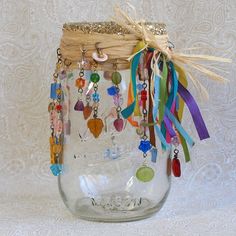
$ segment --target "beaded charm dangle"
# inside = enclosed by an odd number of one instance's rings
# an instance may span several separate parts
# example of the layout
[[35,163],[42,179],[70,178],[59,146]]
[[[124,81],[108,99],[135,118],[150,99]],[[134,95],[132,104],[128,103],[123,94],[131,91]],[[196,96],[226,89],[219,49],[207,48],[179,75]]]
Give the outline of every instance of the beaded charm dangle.
[[49,138],[50,148],[50,158],[51,166],[50,168],[53,174],[53,175],[57,176],[61,173],[62,169],[61,165],[62,163],[62,151],[63,141],[62,143],[63,137],[63,126],[62,107],[63,93],[61,88],[61,84],[58,80],[58,72],[60,71],[62,62],[61,57],[60,49],[58,49],[57,52],[58,61],[56,65],[56,70],[54,74],[53,73],[53,78],[54,82],[51,85],[51,89],[50,98],[53,100],[49,103],[48,110],[50,114],[50,119],[51,137]]
[[90,131],[96,139],[100,135],[104,126],[102,119],[98,118],[98,109],[100,98],[100,94],[97,92],[98,88],[98,83],[100,79],[100,77],[96,70],[96,68],[97,64],[94,64],[94,70],[90,77],[90,83],[92,83],[94,92],[92,95],[93,101],[93,118],[88,120],[87,125]]
[[79,75],[79,79],[78,77],[75,82],[75,86],[78,88],[78,92],[79,96],[78,100],[75,105],[74,108],[75,111],[84,111],[84,104],[82,100],[83,93],[83,89],[85,86],[85,82],[86,82],[84,78],[84,56],[86,51],[84,50],[82,50],[82,61]]
[[179,150],[177,148],[179,145],[180,144],[178,136],[174,136],[171,141],[171,144],[175,147],[174,152],[174,157],[173,157],[171,165],[173,174],[176,177],[180,177],[181,175],[181,170],[180,159],[179,161],[178,156]]
[[115,63],[114,67],[115,71],[112,74],[112,79],[113,86],[108,89],[108,94],[113,96],[113,100],[116,107],[116,109],[117,117],[113,123],[114,126],[117,131],[120,132],[123,130],[124,125],[124,121],[121,117],[120,115],[122,102],[123,102],[122,96],[120,92],[119,84],[121,83],[122,79],[121,75],[117,70],[117,66]]
[[[142,107],[142,113],[143,117],[140,125],[144,128],[143,129],[141,133],[141,138],[140,143],[138,148],[143,152],[143,158],[146,159],[147,155],[147,152],[151,150],[152,148],[152,146],[149,140],[148,141],[147,131],[147,127],[146,125],[148,121],[147,118],[148,111],[147,110],[147,103],[146,105],[147,99],[147,78],[145,77],[140,77],[142,81],[142,89],[140,93],[141,93],[141,101],[140,103]],[[144,163],[137,171],[136,174],[137,179],[143,182],[148,182],[152,180],[154,176],[154,170],[146,165],[145,160]]]
[[174,176],[176,177],[180,177],[181,176],[181,172],[180,159],[179,161],[178,156],[179,151],[178,149],[174,149],[174,158],[172,160],[172,171]]

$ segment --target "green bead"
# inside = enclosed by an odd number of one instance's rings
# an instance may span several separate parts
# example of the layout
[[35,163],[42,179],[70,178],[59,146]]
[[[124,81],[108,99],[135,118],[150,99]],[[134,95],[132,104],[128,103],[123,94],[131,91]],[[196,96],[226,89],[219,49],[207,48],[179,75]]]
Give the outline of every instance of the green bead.
[[145,166],[140,167],[136,172],[136,175],[137,179],[143,182],[148,182],[152,180],[154,176],[154,170],[152,168]]
[[112,82],[116,85],[120,84],[120,83],[122,79],[121,74],[117,71],[116,71],[112,73]]
[[92,73],[90,77],[90,79],[93,83],[97,83],[100,79],[100,77],[98,73]]

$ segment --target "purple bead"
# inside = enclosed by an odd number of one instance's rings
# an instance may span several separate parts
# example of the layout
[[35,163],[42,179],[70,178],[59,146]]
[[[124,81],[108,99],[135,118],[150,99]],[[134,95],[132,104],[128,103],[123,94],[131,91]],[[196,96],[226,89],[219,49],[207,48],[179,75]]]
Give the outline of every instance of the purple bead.
[[83,101],[79,100],[78,100],[75,105],[74,108],[75,111],[83,111],[84,110],[84,106]]
[[60,72],[59,75],[59,79],[63,80],[63,79],[67,78],[67,75],[65,70],[64,70]]

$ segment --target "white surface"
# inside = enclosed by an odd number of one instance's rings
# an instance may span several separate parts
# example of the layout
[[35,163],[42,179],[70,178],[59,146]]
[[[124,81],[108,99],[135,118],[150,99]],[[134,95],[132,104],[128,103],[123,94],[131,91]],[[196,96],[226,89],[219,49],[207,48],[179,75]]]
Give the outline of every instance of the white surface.
[[[223,67],[224,71],[229,71],[228,77],[232,82],[226,85],[212,83],[202,78],[203,83],[210,91],[210,101],[199,103],[210,132],[211,139],[197,144],[191,151],[193,163],[184,167],[182,179],[174,180],[172,190],[164,208],[152,218],[138,222],[118,224],[107,224],[86,222],[73,218],[63,205],[58,195],[56,179],[49,174],[48,133],[48,119],[47,108],[50,79],[52,75],[61,33],[61,26],[65,21],[100,20],[106,20],[111,11],[111,1],[107,0],[101,1],[92,0],[82,1],[69,0],[65,1],[44,0],[40,1],[26,0],[0,0],[0,69],[1,73],[0,86],[0,208],[0,235],[69,235],[90,236],[97,235],[110,236],[123,235],[128,236],[151,235],[236,235],[236,147],[235,143],[236,131],[236,66],[235,62],[236,40],[236,0],[144,0],[130,1],[133,5],[137,6],[138,12],[142,17],[156,21],[164,21],[167,25],[170,36],[177,48],[198,47],[203,47],[202,52],[231,58],[235,61],[231,66]],[[186,111],[187,118],[184,122],[194,137],[196,133]]]

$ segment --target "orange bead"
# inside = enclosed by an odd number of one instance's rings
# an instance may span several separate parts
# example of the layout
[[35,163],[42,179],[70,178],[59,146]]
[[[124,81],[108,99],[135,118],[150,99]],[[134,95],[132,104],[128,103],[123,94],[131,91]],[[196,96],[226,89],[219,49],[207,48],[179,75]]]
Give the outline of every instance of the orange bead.
[[75,83],[76,87],[81,88],[83,88],[85,85],[85,79],[81,78],[78,78],[76,81],[76,85]]

